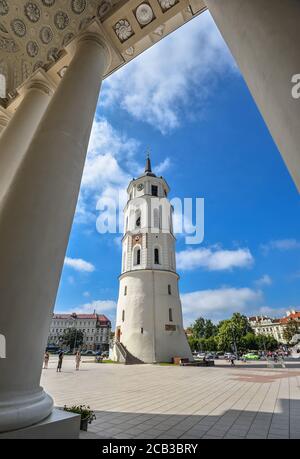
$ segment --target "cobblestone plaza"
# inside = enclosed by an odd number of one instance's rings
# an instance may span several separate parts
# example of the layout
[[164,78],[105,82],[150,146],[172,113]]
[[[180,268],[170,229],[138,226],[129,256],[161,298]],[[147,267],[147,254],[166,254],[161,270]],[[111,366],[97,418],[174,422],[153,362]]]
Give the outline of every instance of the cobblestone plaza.
[[76,404],[89,404],[96,412],[97,418],[89,427],[87,433],[82,433],[80,438],[131,438],[158,439],[261,438],[300,438],[300,362],[286,362],[286,368],[266,368],[266,363],[239,363],[233,368],[225,361],[218,361],[215,367],[208,368],[198,367],[193,368],[155,365],[139,365],[127,366],[116,364],[97,364],[85,357],[79,372],[74,371],[74,357],[64,357],[63,372],[56,374],[56,356],[51,358],[48,370],[43,370],[42,385],[53,397],[56,406]]

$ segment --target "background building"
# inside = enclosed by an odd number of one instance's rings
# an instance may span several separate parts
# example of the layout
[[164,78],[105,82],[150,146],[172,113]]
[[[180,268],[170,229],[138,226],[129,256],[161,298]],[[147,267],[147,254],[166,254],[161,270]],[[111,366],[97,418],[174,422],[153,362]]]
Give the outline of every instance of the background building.
[[48,341],[48,345],[60,345],[62,342],[62,338],[65,330],[73,328],[79,331],[83,332],[84,339],[80,349],[84,350],[105,351],[109,351],[109,344],[111,328],[111,321],[104,315],[94,313],[92,314],[78,314],[74,313],[70,314],[53,314]]
[[254,316],[248,318],[250,324],[254,331],[256,335],[262,334],[268,336],[273,336],[279,343],[288,344],[284,338],[284,331],[287,324],[290,320],[294,320],[298,322],[300,328],[300,311],[291,310],[286,312],[286,317],[278,318],[272,318],[264,316]]

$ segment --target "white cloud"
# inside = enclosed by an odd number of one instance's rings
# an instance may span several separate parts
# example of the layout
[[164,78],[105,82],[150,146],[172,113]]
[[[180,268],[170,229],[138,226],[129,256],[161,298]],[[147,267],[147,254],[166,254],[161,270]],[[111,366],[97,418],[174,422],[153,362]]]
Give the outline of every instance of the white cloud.
[[265,274],[259,279],[255,281],[255,284],[258,286],[268,286],[272,285],[272,279],[269,275]]
[[184,320],[187,325],[200,316],[209,318],[215,321],[230,317],[233,312],[241,312],[245,313],[247,309],[261,302],[262,298],[262,292],[247,288],[243,288],[223,287],[223,288],[207,290],[203,290],[182,294],[181,298],[183,310]]
[[196,18],[159,42],[109,77],[103,84],[101,103],[108,107],[120,107],[131,115],[134,119],[147,122],[164,133],[179,126],[183,116],[193,116],[204,108],[205,102],[215,87],[216,78],[236,68],[232,58],[220,34],[208,12]]
[[[134,156],[137,152],[140,143],[135,139],[129,137],[125,134],[114,129],[105,118],[99,118],[94,120],[91,136],[89,143],[88,152],[83,174],[80,193],[76,211],[76,223],[91,223],[96,221],[96,208],[100,198],[104,197],[116,200],[120,194],[124,202],[125,191],[131,178],[131,172],[137,168]],[[120,163],[122,160],[122,168]]]
[[177,268],[182,271],[191,270],[202,268],[212,271],[218,271],[229,270],[235,268],[246,268],[251,267],[254,262],[254,258],[248,248],[242,248],[234,250],[225,250],[218,248],[207,248],[189,249],[179,252],[176,257],[177,261]]
[[295,250],[300,248],[300,241],[299,241],[295,239],[282,239],[278,240],[273,240],[269,242],[266,244],[262,244],[261,247],[264,253],[268,253],[271,250],[287,251],[291,250]]
[[155,167],[155,171],[156,175],[160,176],[161,175],[169,169],[171,165],[171,161],[169,157],[168,157],[165,159]]
[[93,264],[86,261],[82,259],[77,259],[66,257],[64,263],[65,265],[70,267],[77,271],[84,272],[91,272],[95,271],[95,267]]
[[99,314],[117,310],[116,309],[116,302],[113,300],[95,300],[91,302],[84,304],[72,309],[72,312],[74,312],[78,314],[90,314],[94,312],[95,311]]

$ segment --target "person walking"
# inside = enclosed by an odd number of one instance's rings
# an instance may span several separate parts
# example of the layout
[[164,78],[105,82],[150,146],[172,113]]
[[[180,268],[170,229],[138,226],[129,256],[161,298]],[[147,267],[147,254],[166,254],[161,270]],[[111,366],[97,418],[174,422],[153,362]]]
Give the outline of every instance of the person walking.
[[59,354],[58,359],[57,372],[61,372],[63,357],[64,357],[64,353],[61,351]]
[[230,358],[231,366],[235,366],[235,361],[234,363],[235,358],[233,356]]
[[47,350],[44,355],[44,364],[43,369],[48,369],[49,358],[50,356]]
[[81,355],[80,351],[77,351],[75,355],[76,369],[78,372],[80,365],[81,359]]

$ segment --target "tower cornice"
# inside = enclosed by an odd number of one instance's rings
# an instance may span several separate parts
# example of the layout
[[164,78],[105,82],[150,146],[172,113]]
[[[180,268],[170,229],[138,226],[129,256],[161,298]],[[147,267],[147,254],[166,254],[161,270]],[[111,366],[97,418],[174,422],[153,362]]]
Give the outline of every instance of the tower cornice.
[[177,272],[165,269],[153,269],[145,268],[147,269],[137,270],[132,270],[126,271],[119,275],[118,279],[120,280],[127,276],[125,275],[133,274],[140,275],[142,271],[143,272],[155,273],[170,274],[174,275],[179,281],[180,277],[178,273]]

